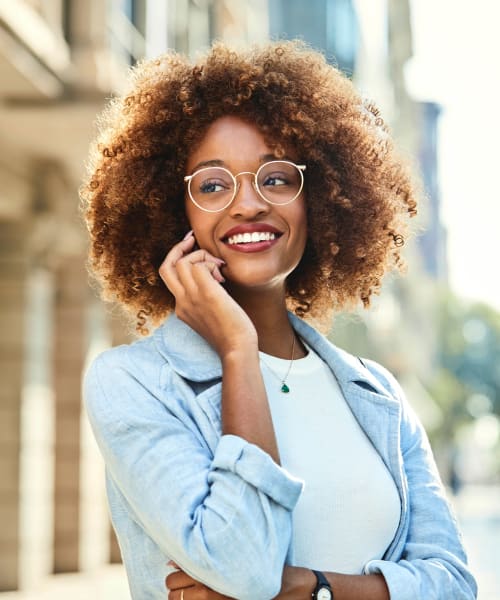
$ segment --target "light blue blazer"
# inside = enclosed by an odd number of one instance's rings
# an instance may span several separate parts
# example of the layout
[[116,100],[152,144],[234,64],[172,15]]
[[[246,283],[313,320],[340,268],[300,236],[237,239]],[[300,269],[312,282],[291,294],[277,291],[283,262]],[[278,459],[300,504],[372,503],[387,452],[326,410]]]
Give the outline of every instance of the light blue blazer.
[[[166,562],[172,558],[184,571],[221,593],[240,600],[269,600],[278,594],[291,539],[292,515],[304,483],[275,463],[266,452],[234,435],[221,435],[221,362],[207,342],[173,314],[150,337],[103,352],[91,365],[85,377],[84,396],[88,415],[106,465],[109,504],[134,600],[166,600]],[[294,329],[332,369],[350,408],[392,474],[401,498],[401,520],[395,536],[383,559],[366,563],[364,573],[383,573],[393,600],[468,600],[476,597],[476,584],[468,568],[458,528],[446,500],[425,432],[391,374],[375,363],[361,360],[339,349],[302,320],[290,314]]]

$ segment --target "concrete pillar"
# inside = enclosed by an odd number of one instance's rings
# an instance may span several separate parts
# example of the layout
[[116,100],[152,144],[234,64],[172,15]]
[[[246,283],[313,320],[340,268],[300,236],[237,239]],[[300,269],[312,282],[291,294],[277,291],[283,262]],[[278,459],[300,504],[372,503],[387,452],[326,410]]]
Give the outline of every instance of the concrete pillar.
[[54,415],[52,384],[52,318],[53,298],[52,277],[47,269],[32,265],[27,275],[25,309],[24,383],[22,395],[20,466],[20,589],[35,588],[52,570],[53,527]]
[[22,225],[14,222],[2,221],[0,225],[0,361],[1,382],[0,389],[0,591],[14,590],[18,588],[19,580],[20,535],[19,526],[20,476],[19,462],[20,440],[21,400],[23,381],[23,372],[25,279],[27,268],[24,244],[25,232]]
[[85,317],[85,305],[87,294],[87,279],[81,255],[66,258],[60,262],[55,273],[55,291],[54,368],[54,384],[56,421],[55,432],[54,548],[54,572],[69,572],[79,570],[80,514],[80,454],[81,374],[84,361]]

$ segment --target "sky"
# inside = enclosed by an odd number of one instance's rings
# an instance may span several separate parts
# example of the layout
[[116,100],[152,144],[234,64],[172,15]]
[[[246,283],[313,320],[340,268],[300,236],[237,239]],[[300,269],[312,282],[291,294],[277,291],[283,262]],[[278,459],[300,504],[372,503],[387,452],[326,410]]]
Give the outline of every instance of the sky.
[[407,72],[408,82],[412,95],[419,99],[437,101],[444,107],[440,123],[439,171],[442,201],[442,218],[448,232],[448,252],[450,284],[457,293],[471,299],[485,301],[500,310],[500,147],[500,0],[412,0],[412,13],[414,40],[414,56]]

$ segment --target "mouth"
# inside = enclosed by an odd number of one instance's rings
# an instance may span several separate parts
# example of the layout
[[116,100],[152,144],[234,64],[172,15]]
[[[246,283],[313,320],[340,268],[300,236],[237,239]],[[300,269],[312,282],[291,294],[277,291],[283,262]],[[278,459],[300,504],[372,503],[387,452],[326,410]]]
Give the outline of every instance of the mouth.
[[246,226],[242,226],[231,229],[226,234],[221,240],[224,244],[234,250],[246,252],[256,252],[268,249],[276,243],[283,234],[278,230],[268,225],[263,224],[259,226],[254,225],[250,227]]
[[229,237],[225,238],[224,242],[230,245],[256,243],[266,241],[272,241],[276,239],[281,235],[273,232],[258,232],[257,231],[250,233],[241,233],[233,235]]

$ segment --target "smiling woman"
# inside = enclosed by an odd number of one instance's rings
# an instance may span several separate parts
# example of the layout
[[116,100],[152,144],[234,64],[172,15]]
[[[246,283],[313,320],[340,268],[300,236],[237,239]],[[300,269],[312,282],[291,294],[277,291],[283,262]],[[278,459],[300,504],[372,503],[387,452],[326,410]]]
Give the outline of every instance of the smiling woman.
[[[399,247],[405,235],[407,217],[416,213],[414,192],[408,170],[396,155],[377,109],[359,97],[350,82],[316,53],[299,43],[280,43],[237,53],[219,43],[194,66],[181,56],[169,53],[134,70],[129,93],[113,102],[101,119],[102,132],[91,150],[88,179],[82,190],[91,238],[90,266],[101,284],[105,298],[117,301],[138,318],[139,331],[159,323],[175,307],[175,299],[160,279],[158,269],[169,248],[190,228],[183,207],[186,192],[184,176],[194,175],[194,162],[188,171],[186,161],[213,122],[222,116],[233,115],[255,125],[266,140],[268,159],[290,160],[307,166],[306,189],[309,233],[303,261],[287,280],[287,304],[297,315],[328,319],[331,308],[342,309],[361,303],[369,305],[371,295],[379,290],[384,271],[400,263]],[[246,175],[240,175],[240,185],[247,181]]]
[[[272,155],[264,137],[257,127],[236,116],[225,116],[214,121],[187,160],[187,170],[195,174],[188,177],[188,197],[186,213],[199,246],[224,261],[223,273],[227,280],[226,287],[233,297],[237,293],[248,297],[249,289],[258,287],[261,293],[268,289],[282,288],[277,302],[283,301],[287,277],[297,266],[303,254],[307,236],[306,204],[303,192],[303,171],[291,161],[268,160]],[[209,163],[221,166],[198,169],[200,165]]]
[[148,338],[104,352],[91,365],[85,379],[85,400],[89,417],[106,463],[109,504],[134,599],[194,600],[198,598],[364,600],[474,599],[476,587],[423,430],[394,378],[378,364],[356,358],[335,347],[301,317],[328,320],[331,312],[357,302],[368,305],[386,270],[400,263],[399,251],[408,217],[414,215],[416,203],[409,173],[399,160],[377,110],[360,99],[349,82],[319,54],[297,42],[277,43],[238,52],[217,43],[196,65],[172,53],[135,69],[129,94],[115,101],[104,117],[102,134],[94,147],[88,180],[82,192],[91,239],[90,263],[107,296],[137,315],[139,331],[159,325]]

